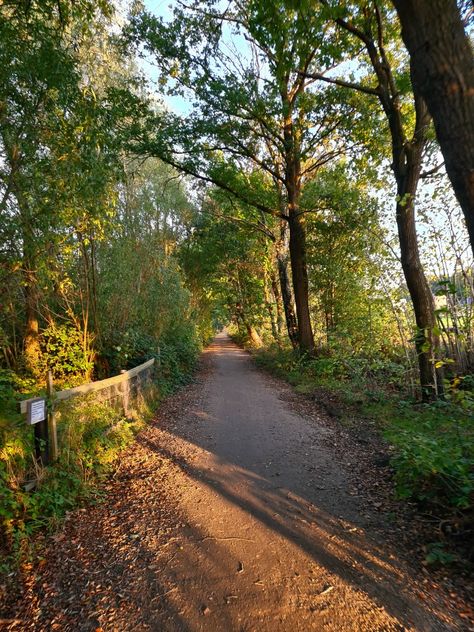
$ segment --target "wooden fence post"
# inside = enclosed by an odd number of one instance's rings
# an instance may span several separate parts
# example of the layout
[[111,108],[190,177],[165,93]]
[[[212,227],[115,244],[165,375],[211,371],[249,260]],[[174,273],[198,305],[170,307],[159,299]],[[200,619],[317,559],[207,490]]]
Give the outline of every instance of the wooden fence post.
[[41,463],[43,466],[48,465],[49,461],[49,452],[48,429],[48,424],[46,419],[34,424],[34,438],[35,454],[37,461]]
[[47,394],[49,406],[48,409],[48,424],[49,446],[49,456],[51,461],[54,462],[58,459],[58,445],[56,421],[55,413],[53,380],[52,371],[49,369],[47,376]]

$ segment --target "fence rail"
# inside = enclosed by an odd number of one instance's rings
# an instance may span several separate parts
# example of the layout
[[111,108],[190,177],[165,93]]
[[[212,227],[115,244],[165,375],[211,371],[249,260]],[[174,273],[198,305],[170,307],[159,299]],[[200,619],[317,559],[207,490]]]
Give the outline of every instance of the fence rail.
[[[81,385],[76,387],[55,392],[54,397],[55,402],[67,400],[74,397],[88,394],[92,392],[100,391],[120,384],[128,381],[146,370],[154,364],[155,359],[153,358],[144,363],[120,374],[106,379]],[[23,414],[27,413],[28,402],[33,401],[36,397],[20,401],[20,409]]]
[[[100,381],[87,383],[76,387],[56,392],[54,391],[51,371],[48,372],[47,389],[47,398],[30,398],[20,402],[20,412],[27,415],[27,422],[34,425],[35,452],[37,459],[45,465],[56,460],[58,453],[58,439],[56,425],[56,408],[59,402],[97,392],[97,401],[108,401],[120,406],[128,418],[131,407],[146,383],[151,379],[151,368],[155,362],[154,358],[142,364],[118,375]],[[46,415],[46,402],[49,402],[49,408]],[[33,415],[33,406],[37,410]]]

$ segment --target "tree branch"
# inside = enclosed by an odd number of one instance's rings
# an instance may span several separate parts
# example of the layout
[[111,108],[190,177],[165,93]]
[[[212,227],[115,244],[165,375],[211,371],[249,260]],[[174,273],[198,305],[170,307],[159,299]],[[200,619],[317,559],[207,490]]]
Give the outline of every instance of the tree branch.
[[355,90],[371,95],[380,97],[380,90],[378,86],[375,88],[367,86],[357,83],[350,82],[340,79],[327,77],[321,73],[306,73],[300,72],[303,76],[309,79],[317,80],[336,85],[346,88]]

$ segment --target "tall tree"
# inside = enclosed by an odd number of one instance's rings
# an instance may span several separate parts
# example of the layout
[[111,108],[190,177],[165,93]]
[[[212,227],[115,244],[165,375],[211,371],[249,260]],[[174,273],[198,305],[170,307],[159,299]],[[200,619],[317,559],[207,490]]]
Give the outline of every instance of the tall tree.
[[[115,179],[116,151],[111,151],[114,135],[111,128],[104,137],[106,112],[93,90],[84,84],[77,52],[89,32],[90,23],[97,17],[95,5],[87,1],[76,3],[61,2],[27,3],[19,1],[0,7],[0,32],[2,43],[0,54],[0,151],[3,159],[0,171],[0,217],[11,244],[12,259],[1,263],[22,271],[24,328],[23,333],[25,366],[36,374],[39,369],[39,340],[40,318],[48,318],[47,309],[39,309],[44,286],[54,293],[59,246],[68,234],[75,234],[80,241],[86,224],[97,220],[100,213],[106,214],[109,209],[109,180]],[[105,10],[107,3],[102,1],[99,6]]]
[[434,362],[438,348],[434,299],[421,262],[418,245],[415,214],[415,200],[422,169],[423,154],[427,144],[430,122],[430,117],[422,97],[416,91],[410,104],[411,89],[409,80],[398,59],[390,53],[391,38],[393,34],[393,20],[383,4],[371,0],[361,3],[347,2],[335,11],[327,0],[321,0],[322,14],[332,21],[346,37],[346,51],[355,50],[362,45],[364,60],[371,69],[371,75],[358,82],[321,73],[308,72],[308,76],[377,98],[388,122],[391,145],[392,169],[396,183],[396,214],[402,266],[415,313],[417,332],[415,338],[423,397],[429,399],[436,396],[442,388],[442,382],[437,375]]
[[[217,190],[213,190],[204,201],[186,248],[181,256],[188,277],[192,278],[214,297],[214,301],[226,310],[228,319],[236,324],[240,333],[251,344],[258,347],[262,344],[261,336],[264,322],[268,313],[271,326],[275,328],[273,309],[269,315],[266,281],[266,270],[271,261],[268,245],[269,241],[262,231],[256,230],[254,223],[243,221],[236,222],[238,211],[233,204],[233,220],[229,220],[229,214],[222,209],[230,202]],[[224,212],[216,214],[216,202]],[[246,209],[242,209],[241,218],[245,216]]]
[[[239,227],[243,225],[252,233],[258,233],[268,241],[268,248],[272,255],[269,260],[268,271],[273,294],[275,298],[279,320],[284,317],[286,325],[287,334],[292,346],[296,351],[299,343],[298,326],[294,304],[293,292],[289,272],[288,222],[278,216],[278,207],[283,215],[285,211],[285,203],[281,183],[276,182],[275,187],[278,192],[278,206],[275,212],[275,217],[240,201],[227,192],[221,189],[213,191],[212,196],[209,197],[206,212],[211,213],[212,203],[217,203],[218,207],[215,214],[217,218],[227,220]],[[256,169],[252,178],[255,183],[259,182],[263,193],[270,185],[267,179]],[[241,177],[241,190],[245,190],[247,178]]]
[[38,305],[39,293],[38,278],[39,254],[46,244],[42,243],[55,219],[45,211],[45,183],[49,161],[46,153],[47,136],[54,128],[53,114],[67,103],[67,91],[78,79],[70,56],[62,45],[61,27],[56,21],[52,11],[38,12],[35,7],[27,7],[18,2],[2,9],[0,31],[2,42],[0,62],[0,92],[2,96],[0,114],[0,128],[3,163],[1,178],[3,196],[1,210],[4,221],[15,224],[17,228],[11,235],[20,246],[21,267],[23,276],[25,327],[23,336],[26,367],[34,372],[40,351],[38,339],[39,327]]
[[472,45],[466,32],[456,0],[393,0],[402,26],[402,36],[410,55],[412,76],[414,88],[425,100],[434,122],[437,136],[445,161],[446,170],[464,214],[472,248],[474,253],[474,58]]
[[[215,184],[261,211],[280,217],[288,224],[290,261],[298,325],[299,346],[304,351],[313,352],[314,342],[309,306],[306,255],[305,213],[300,205],[302,189],[319,167],[341,152],[341,138],[333,132],[343,115],[322,92],[309,89],[313,82],[304,76],[317,51],[327,46],[320,22],[309,7],[299,10],[283,0],[269,4],[261,0],[254,0],[245,3],[233,2],[222,12],[210,1],[176,9],[174,21],[168,25],[146,13],[134,20],[133,35],[156,59],[163,81],[174,95],[191,95],[194,105],[192,113],[184,118],[161,116],[154,129],[136,150],[152,153],[188,173]],[[245,188],[235,173],[244,173],[250,169],[261,169],[275,185],[271,199],[261,197],[249,177]]]

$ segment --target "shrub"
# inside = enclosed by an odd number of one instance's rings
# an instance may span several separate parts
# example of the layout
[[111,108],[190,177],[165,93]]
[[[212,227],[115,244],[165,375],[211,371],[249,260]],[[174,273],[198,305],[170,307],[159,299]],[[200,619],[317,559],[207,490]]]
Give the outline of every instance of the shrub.
[[40,343],[42,354],[42,370],[45,375],[47,370],[51,370],[55,379],[60,381],[72,378],[81,381],[88,379],[92,371],[93,364],[88,341],[84,341],[83,333],[73,327],[66,325],[57,326],[52,325],[41,332]]
[[156,370],[157,380],[165,393],[187,381],[201,349],[199,341],[192,327],[182,327],[157,340],[148,335],[133,329],[120,333],[116,333],[113,338],[106,341],[105,350],[101,355],[106,360],[109,374],[118,374],[122,369],[132,368],[154,357],[157,362]]
[[385,433],[388,440],[396,447],[397,453],[393,460],[398,495],[402,498],[412,498],[425,504],[435,504],[446,510],[455,508],[465,510],[474,506],[474,429],[469,418],[461,415],[449,404],[423,407],[419,412],[411,410],[391,420],[390,426]]
[[[23,420],[16,434],[12,423],[1,445],[0,458],[0,533],[11,554],[18,557],[27,551],[30,536],[39,529],[48,530],[57,526],[66,512],[85,500],[97,495],[99,482],[109,471],[119,451],[132,441],[134,435],[153,408],[152,399],[157,394],[150,391],[148,402],[140,402],[139,415],[133,422],[124,418],[122,414],[106,403],[95,403],[92,396],[73,399],[62,403],[58,415],[58,433],[61,450],[57,463],[43,469],[34,463],[32,453],[31,428],[26,427]],[[25,492],[24,483],[31,478],[36,479],[37,485],[33,492]]]

